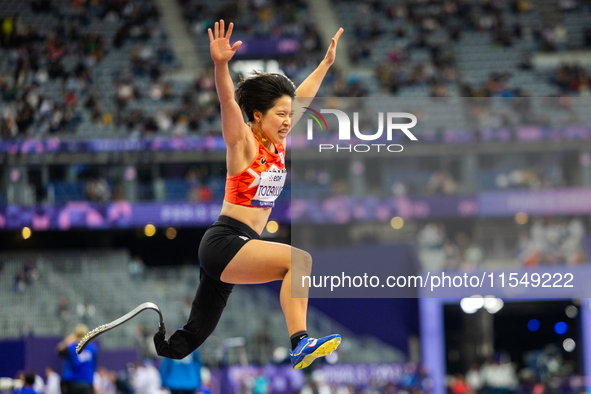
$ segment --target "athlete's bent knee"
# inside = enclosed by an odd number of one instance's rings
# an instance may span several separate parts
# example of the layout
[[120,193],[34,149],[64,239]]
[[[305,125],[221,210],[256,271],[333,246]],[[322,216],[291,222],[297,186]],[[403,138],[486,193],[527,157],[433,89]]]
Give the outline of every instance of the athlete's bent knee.
[[209,277],[203,268],[201,268],[200,283],[193,302],[188,322],[183,328],[178,330],[166,341],[164,334],[158,332],[154,337],[155,347],[158,355],[174,359],[182,359],[199,347],[214,330],[218,323],[234,285],[222,282],[213,278]]
[[154,335],[154,342],[156,351],[159,356],[175,359],[182,359],[195,350],[199,345],[197,341],[193,338],[193,334],[184,330],[177,330],[167,341],[165,338],[165,334],[158,332]]
[[303,273],[307,274],[311,273],[312,267],[312,256],[308,252],[302,251],[298,251],[298,253],[294,254],[292,264],[296,264],[297,269]]

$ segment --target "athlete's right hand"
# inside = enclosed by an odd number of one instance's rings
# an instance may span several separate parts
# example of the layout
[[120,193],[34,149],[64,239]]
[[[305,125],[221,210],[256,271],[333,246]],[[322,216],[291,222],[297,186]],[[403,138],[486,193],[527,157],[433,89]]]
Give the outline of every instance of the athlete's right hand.
[[224,20],[215,23],[215,37],[210,27],[208,30],[210,41],[210,50],[212,59],[215,64],[220,64],[227,63],[233,56],[238,47],[242,44],[242,41],[235,42],[233,46],[230,46],[230,39],[233,28],[233,23],[230,23],[226,34],[225,29]]

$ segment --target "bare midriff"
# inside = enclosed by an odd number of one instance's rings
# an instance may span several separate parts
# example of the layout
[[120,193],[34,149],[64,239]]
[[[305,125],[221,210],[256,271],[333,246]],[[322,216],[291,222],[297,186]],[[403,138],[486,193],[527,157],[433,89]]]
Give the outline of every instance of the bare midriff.
[[221,214],[230,217],[247,225],[254,230],[260,235],[263,231],[271,213],[272,209],[271,207],[260,208],[258,207],[250,207],[234,204],[223,199],[223,204]]

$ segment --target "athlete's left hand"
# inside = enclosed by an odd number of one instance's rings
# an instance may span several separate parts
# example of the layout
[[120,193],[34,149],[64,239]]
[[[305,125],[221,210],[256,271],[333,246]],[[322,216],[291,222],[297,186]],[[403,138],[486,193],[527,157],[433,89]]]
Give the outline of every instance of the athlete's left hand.
[[333,38],[330,46],[328,50],[324,59],[324,62],[329,66],[330,66],[334,63],[336,56],[336,51],[337,45],[339,38],[345,29],[341,28],[340,28]]

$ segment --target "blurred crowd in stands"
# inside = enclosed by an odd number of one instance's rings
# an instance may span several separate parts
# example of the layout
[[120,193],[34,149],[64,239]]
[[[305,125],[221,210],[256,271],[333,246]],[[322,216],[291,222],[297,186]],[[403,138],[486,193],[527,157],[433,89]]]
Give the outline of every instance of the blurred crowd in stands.
[[[164,359],[157,363],[150,359],[130,363],[127,369],[116,372],[101,366],[97,367],[94,374],[93,385],[95,394],[190,394],[219,392],[220,381],[213,377],[212,371],[201,363],[197,351],[182,360]],[[288,380],[278,379],[262,367],[250,367],[230,375],[228,384],[236,388],[234,392],[260,394],[275,392],[298,392],[302,394],[316,393],[321,394],[355,394],[402,393],[425,394],[433,392],[432,381],[420,364],[409,362],[402,366],[403,373],[394,383],[391,378],[363,379],[368,381],[363,383],[336,383],[329,380],[322,369],[316,369],[307,373],[295,383]],[[19,372],[18,376],[23,383],[23,388],[15,388],[11,394],[62,394],[60,387],[60,376],[51,368],[47,366],[45,380],[33,371]],[[288,389],[285,384],[297,384]],[[299,391],[297,388],[301,383],[300,379],[304,382]],[[27,380],[34,383],[28,384]]]
[[[0,138],[7,139],[86,130],[89,124],[99,125],[101,131],[124,131],[124,135],[136,137],[154,133],[163,133],[173,136],[219,134],[219,109],[211,67],[191,83],[179,84],[168,77],[177,64],[160,19],[160,13],[152,0],[101,0],[91,2],[77,1],[63,7],[48,1],[26,5],[26,14],[48,17],[54,23],[42,26],[0,7],[1,14],[0,49],[5,57],[0,64]],[[494,45],[508,46],[516,40],[530,39],[533,50],[552,48],[544,40],[551,36],[535,23],[524,25],[518,17],[535,13],[535,4],[525,1],[473,3],[453,0],[445,3],[410,3],[391,5],[379,1],[351,4],[359,19],[376,19],[376,24],[355,23],[344,32],[350,41],[351,59],[362,64],[364,56],[370,59],[381,41],[393,38],[387,63],[377,64],[375,74],[381,86],[389,86],[392,95],[402,86],[431,86],[433,96],[440,96],[452,84],[461,84],[461,94],[468,96],[518,96],[523,93],[508,86],[510,72],[501,70],[490,75],[481,88],[459,83],[452,43],[460,45],[466,32],[489,32]],[[237,7],[219,6],[192,0],[178,0],[189,28],[199,45],[207,41],[206,30],[218,17],[236,21],[235,33],[248,37],[295,36],[303,46],[299,53],[279,60],[281,68],[297,82],[302,80],[324,55],[325,50],[306,1],[292,2],[287,6],[271,1],[243,2]],[[221,178],[188,173],[176,179],[152,179],[140,186],[140,200],[175,198],[196,201],[209,201],[219,195]],[[81,180],[75,185],[76,195],[62,193],[61,179],[55,186],[35,185],[39,197],[58,195],[53,201],[72,197],[99,202],[125,199],[120,181],[101,174]],[[445,170],[431,172],[427,180],[397,179],[385,188],[395,195],[432,194],[456,194],[462,189],[457,175]],[[545,188],[569,186],[554,169],[525,167],[506,173],[498,173],[494,182],[496,188]],[[354,74],[346,75],[335,67],[325,79],[326,95],[355,97],[373,93],[364,79]],[[581,66],[564,64],[555,71],[554,82],[567,94],[583,94],[590,73]],[[470,111],[476,118],[476,128],[504,126],[507,119],[498,118],[485,111]],[[581,0],[559,5],[563,13],[589,12],[588,3]],[[338,181],[328,194],[347,193],[348,183]],[[528,101],[514,103],[520,114],[527,114]],[[415,53],[427,53],[428,57],[419,61],[412,60]],[[335,2],[336,9],[351,2]],[[506,16],[514,16],[510,25],[506,23]]]
[[[376,67],[375,72],[379,82],[392,94],[396,94],[402,86],[423,85],[431,86],[432,95],[436,97],[447,96],[447,84],[458,82],[453,52],[449,43],[459,39],[462,26],[453,24],[454,16],[458,15],[458,2],[450,2],[434,4],[420,3],[409,3],[392,5],[379,1],[357,4],[357,11],[369,19],[380,14],[388,24],[395,26],[393,29],[380,23],[370,26],[357,21],[353,27],[350,58],[355,63],[367,62],[372,56],[372,49],[380,38],[388,38],[393,41],[387,52],[387,63],[379,63]],[[425,50],[428,54],[428,59],[418,62],[413,61],[414,50]],[[401,19],[403,23],[394,23]]]
[[[125,130],[135,136],[156,132],[178,135],[219,133],[219,109],[210,66],[191,83],[175,84],[168,78],[177,64],[160,19],[160,12],[152,0],[101,0],[97,1],[75,1],[65,6],[58,6],[51,1],[31,2],[25,14],[49,16],[42,22],[24,22],[22,16],[0,7],[0,45],[4,59],[0,67],[0,90],[1,102],[0,139],[55,133],[74,133],[81,129],[96,130],[88,125],[99,125],[113,132]],[[490,32],[491,46],[511,46],[515,41],[526,40],[530,52],[524,53],[520,68],[531,70],[531,52],[564,49],[569,41],[565,27],[543,28],[539,19],[526,25],[517,17],[534,13],[536,5],[528,0],[477,3],[456,0],[443,3],[410,2],[393,5],[377,0],[353,4],[358,20],[345,30],[352,64],[375,66],[374,78],[380,88],[395,96],[405,86],[427,86],[434,97],[458,94],[470,97],[493,96],[521,96],[526,94],[522,87],[506,87],[512,70],[498,70],[479,86],[461,80],[455,59],[454,46],[461,46],[464,32]],[[195,37],[198,48],[207,42],[206,30],[220,17],[235,22],[235,36],[252,37],[294,37],[302,45],[298,53],[278,60],[282,70],[298,84],[322,58],[326,50],[306,2],[255,1],[223,6],[191,0],[178,0],[189,30]],[[347,75],[335,67],[327,76],[323,88],[325,96],[361,97],[375,94],[365,79],[354,73]],[[589,95],[589,70],[579,65],[562,64],[556,69],[551,80],[564,94]],[[590,12],[588,2],[581,0],[559,5],[562,13]],[[96,23],[115,25],[112,35],[95,28]],[[208,65],[209,57],[206,51],[199,53]],[[335,2],[336,10],[349,2]],[[514,15],[514,22],[506,22],[506,15]],[[381,52],[388,53],[384,62],[379,56]],[[370,24],[364,20],[376,20]]]
[[456,374],[452,377],[448,378],[448,393],[452,394],[503,393],[515,393],[518,386],[518,379],[515,370],[515,366],[509,362],[492,361],[487,362],[480,366],[474,365],[466,372],[465,376],[461,374]]
[[584,224],[580,217],[569,220],[565,218],[552,219],[554,218],[543,219],[539,218],[534,220],[530,228],[520,233],[519,240],[519,245],[517,255],[518,259],[526,266],[534,267],[540,265],[547,265],[562,264],[573,265],[585,262],[584,242],[586,233]]
[[[82,36],[76,26],[67,32],[63,25],[52,30],[48,33],[40,32],[33,26],[26,26],[15,16],[9,16],[2,20],[2,35],[0,40],[8,58],[10,77],[4,76],[0,79],[0,93],[4,102],[10,104],[3,108],[2,121],[0,132],[3,139],[29,135],[29,128],[34,124],[38,130],[30,130],[31,135],[70,130],[81,119],[76,108],[80,95],[88,89],[89,81],[88,68],[101,59],[103,51],[103,43],[100,37]],[[50,79],[61,79],[64,85],[63,95],[57,101],[39,94],[39,85],[46,83]],[[63,59],[66,54],[66,48],[73,55],[79,58],[80,62],[76,68],[67,73],[64,68]]]
[[508,172],[499,173],[495,178],[495,184],[497,188],[502,189],[548,189],[557,188],[565,186],[564,182],[556,167],[549,168],[545,168],[537,167],[539,168],[515,169]]
[[[236,3],[227,3],[222,5],[208,4],[200,1],[190,0],[178,0],[189,29],[196,35],[202,34],[218,20],[223,19],[234,23],[234,34],[241,36],[265,37],[272,36],[294,36],[303,41],[311,39],[307,24],[310,22],[306,1],[300,0],[285,2],[263,0]],[[306,49],[317,49],[313,44]]]
[[73,321],[77,321],[85,324],[89,324],[91,319],[96,313],[96,308],[94,304],[88,301],[82,301],[77,303],[74,308],[70,308],[70,303],[67,297],[62,294],[59,298],[58,304],[56,310],[56,316],[59,321],[61,335],[65,337],[71,327]]
[[469,270],[478,267],[483,261],[485,257],[483,249],[464,232],[458,232],[452,237],[446,233],[445,225],[441,222],[427,223],[418,232],[416,238],[419,259],[421,263],[423,270],[437,272],[446,269],[465,269]]
[[[6,9],[2,9],[0,39],[7,60],[1,69],[0,92],[3,101],[0,134],[2,139],[39,136],[51,133],[74,133],[79,126],[88,127],[89,122],[116,130],[124,127],[133,137],[155,132],[166,132],[172,135],[219,133],[219,104],[214,90],[213,71],[210,66],[191,83],[174,84],[168,79],[176,61],[159,19],[160,13],[152,1],[130,0],[103,0],[95,2],[76,1],[69,7],[44,6],[28,12],[52,15],[55,26],[28,24]],[[199,8],[199,13],[185,12],[190,27],[206,38],[206,29],[212,25],[214,18],[224,17],[235,22],[239,33],[249,35],[268,35],[289,34],[301,40],[302,48],[297,56],[281,59],[281,65],[287,75],[299,83],[324,54],[318,32],[310,22],[305,3],[278,3],[272,11],[262,2],[259,8],[254,2],[251,10],[239,19],[234,6],[219,12],[210,11],[206,6],[183,2],[185,9]],[[364,96],[366,92],[355,77],[347,79],[336,71],[328,76],[327,83],[335,86],[333,95]],[[115,23],[119,26],[111,40],[89,28],[94,22]],[[96,77],[107,73],[111,86],[104,85],[105,80]],[[99,72],[94,68],[103,61],[108,63]],[[133,44],[128,53],[124,51],[127,41]]]
[[392,195],[396,196],[429,195],[452,195],[458,193],[458,186],[457,182],[449,172],[444,170],[437,170],[429,175],[423,182],[423,179],[410,179],[413,177],[406,177],[393,181],[391,189]]
[[[485,248],[482,244],[482,240],[478,241],[474,235],[470,236],[470,232],[475,233],[475,228],[466,228],[462,231],[455,232],[453,236],[448,233],[444,222],[430,222],[421,227],[416,236],[416,241],[419,258],[423,269],[427,271],[440,271],[446,269],[455,269],[470,270],[487,263],[487,259],[494,261],[499,258],[517,261],[524,266],[534,267],[541,265],[576,265],[586,261],[586,232],[584,224],[580,217],[570,218],[558,217],[560,218],[537,218],[532,220],[532,224],[528,227],[507,223],[504,231],[499,227],[499,233],[493,236],[507,245],[513,245],[511,238],[518,236],[518,241],[512,257],[495,255],[494,245],[490,245]],[[511,254],[511,250],[506,253]],[[487,226],[483,224],[478,226]]]
[[[188,84],[182,93],[174,92],[170,81],[160,82],[152,82],[148,91],[143,91],[133,84],[133,80],[122,80],[116,82],[118,115],[115,120],[116,124],[125,126],[132,136],[139,137],[150,133],[167,132],[174,136],[184,136],[190,133],[208,134],[211,128],[203,125],[214,125],[219,119],[219,104],[215,92],[212,72],[207,72],[206,74],[196,79],[192,84]],[[147,100],[166,102],[170,100],[181,101],[178,105],[168,105],[164,107],[160,107],[153,113],[140,105]],[[131,106],[136,100],[140,100],[145,97],[144,101],[138,101],[139,105]]]
[[[394,94],[403,86],[428,84],[431,88],[431,95],[437,97],[449,95],[447,84],[460,82],[462,95],[466,97],[525,96],[524,86],[508,89],[504,86],[513,75],[510,69],[494,72],[478,87],[459,79],[452,46],[461,46],[464,32],[489,32],[491,46],[511,47],[515,42],[524,42],[527,49],[522,55],[522,60],[516,66],[522,70],[532,70],[531,54],[540,51],[564,51],[570,44],[570,49],[574,49],[568,38],[564,23],[557,23],[554,27],[544,26],[538,18],[533,22],[522,22],[518,17],[534,12],[536,5],[528,1],[498,2],[467,2],[455,1],[443,3],[415,3],[388,5],[381,1],[358,4],[357,9],[360,14],[369,14],[374,17],[382,15],[387,23],[395,26],[393,30],[376,25],[370,29],[363,29],[360,23],[355,26],[352,60],[369,59],[376,40],[383,35],[390,37],[398,43],[388,53],[388,63],[380,63],[375,70],[378,80]],[[556,72],[558,84],[564,84],[566,78],[578,80],[578,85],[567,90],[561,87],[565,93],[589,95],[588,77],[580,78],[565,75],[563,68],[581,69],[583,67],[562,65]],[[572,1],[568,5],[560,4],[560,12],[590,12],[588,3]],[[430,54],[429,59],[421,62],[412,62],[413,52],[423,48]],[[591,47],[591,29],[586,28],[584,46]],[[406,22],[399,26],[393,22],[401,17]],[[514,15],[513,22],[507,22],[507,15]],[[589,74],[580,70],[579,75]]]
[[[262,1],[242,2],[235,5],[225,5],[220,8],[211,3],[188,0],[179,0],[189,30],[198,44],[206,42],[206,33],[208,28],[212,28],[215,21],[222,19],[234,22],[233,36],[237,39],[248,37],[260,38],[277,37],[286,37],[295,38],[300,44],[300,49],[296,55],[287,55],[278,59],[279,65],[283,72],[297,84],[303,81],[324,57],[326,50],[317,27],[313,22],[313,16],[306,1],[292,1],[288,2],[270,1]],[[351,97],[365,97],[368,92],[362,80],[354,74],[346,75],[337,68],[332,67],[324,81],[321,91],[326,96]],[[200,52],[204,59],[210,59],[207,51]]]
[[[223,197],[225,180],[222,175],[211,176],[210,171],[210,164],[203,164],[193,165],[189,164],[167,165],[162,166],[160,175],[155,175],[150,169],[119,166],[114,166],[109,168],[89,166],[81,164],[70,166],[55,166],[49,172],[48,179],[44,180],[34,175],[29,178],[29,185],[35,192],[36,203],[64,203],[70,201],[87,201],[99,203],[106,203],[114,201],[176,201],[207,202]],[[136,184],[133,195],[129,193],[129,187],[125,189],[125,182],[132,182]],[[5,200],[5,188],[0,187],[0,199]]]
[[[161,363],[160,370],[152,360],[138,361],[129,365],[127,370],[113,371],[101,366],[97,367],[95,371],[92,386],[95,394],[169,394],[210,393],[211,382],[208,368],[203,368],[196,352],[181,361],[167,359]],[[62,394],[61,377],[50,367],[45,368],[45,380],[34,371],[20,372],[16,376],[22,382],[22,387],[16,387],[12,390],[12,394]],[[187,368],[192,369],[192,376],[178,376],[183,372],[188,373]],[[187,388],[179,390],[179,386],[185,387]],[[205,378],[202,382],[202,374]],[[192,381],[188,382],[192,377]]]
[[[223,198],[225,178],[220,170],[225,164],[212,162],[196,164],[182,163],[156,165],[157,170],[149,166],[99,165],[51,165],[47,177],[39,176],[39,170],[29,172],[27,180],[34,193],[36,202],[62,203],[69,201],[88,201],[102,203],[114,201],[175,201],[208,202]],[[554,160],[550,156],[540,157],[531,163],[521,162],[511,166],[501,160],[496,163],[483,165],[475,173],[475,179],[468,178],[462,179],[456,165],[448,166],[435,163],[418,165],[402,162],[394,169],[390,168],[380,160],[367,162],[362,169],[363,175],[373,167],[376,176],[364,180],[364,193],[382,197],[397,196],[447,196],[478,193],[493,190],[531,190],[552,189],[585,186],[580,178],[573,177],[572,169],[567,168],[570,157]],[[327,168],[321,163],[315,163],[312,167],[305,169],[298,167],[292,178],[288,178],[288,184],[292,191],[291,198],[324,198],[332,196],[356,195],[355,173],[344,174],[338,167]],[[5,201],[9,188],[0,186],[0,199]],[[125,184],[130,182],[138,185],[132,194]],[[466,184],[472,184],[471,190],[466,188]]]
[[480,365],[474,365],[464,374],[457,374],[448,377],[447,390],[449,394],[491,394],[495,393],[518,394],[536,394],[553,393],[562,394],[583,392],[584,378],[575,374],[576,363],[564,360],[560,348],[550,343],[543,349],[528,352],[524,354],[524,366],[519,370],[516,363],[505,360],[488,361]]
[[[164,80],[166,70],[175,60],[159,21],[159,11],[150,1],[127,1],[101,0],[97,1],[75,1],[66,7],[53,6],[51,1],[43,1],[43,7],[37,7],[35,2],[30,4],[31,9],[26,11],[28,16],[42,14],[51,17],[38,23],[25,23],[17,13],[10,12],[10,4],[0,8],[1,21],[0,43],[5,60],[1,70],[0,83],[0,95],[3,101],[0,134],[3,139],[27,136],[38,136],[50,133],[72,133],[88,117],[92,122],[106,125],[117,124],[128,124],[131,116],[125,107],[134,99],[148,94],[154,101],[171,98],[170,83]],[[94,70],[110,52],[117,52],[128,41],[135,44],[129,54],[123,53],[126,59],[125,65],[116,63],[106,70],[114,87],[104,86],[96,78],[100,73]],[[108,40],[103,32],[92,27],[95,22],[119,24],[112,39]],[[149,76],[152,83],[148,93],[134,86],[134,78]],[[104,107],[114,107],[114,111],[107,111]],[[114,100],[114,106],[105,100]]]
[[35,285],[39,279],[39,274],[33,262],[30,262],[23,265],[16,273],[14,278],[14,282],[13,291],[16,293],[20,293],[25,291],[28,286]]
[[561,92],[568,95],[589,96],[591,95],[591,77],[588,69],[578,64],[571,64],[563,63],[555,70],[551,81],[559,87]]

